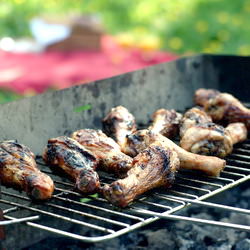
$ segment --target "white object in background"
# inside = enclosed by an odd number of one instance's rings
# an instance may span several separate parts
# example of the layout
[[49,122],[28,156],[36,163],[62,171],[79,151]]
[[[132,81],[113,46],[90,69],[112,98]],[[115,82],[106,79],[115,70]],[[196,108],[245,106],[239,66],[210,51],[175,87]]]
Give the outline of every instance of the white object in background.
[[3,37],[0,41],[0,49],[4,50],[5,51],[13,51],[13,50],[15,47],[15,41],[10,37]]
[[43,19],[37,18],[35,18],[30,21],[30,29],[32,34],[37,42],[44,47],[45,47],[56,42],[58,42],[65,39],[70,36],[71,32],[70,28],[64,25],[47,23]]
[[33,53],[42,52],[44,48],[34,40],[28,38],[24,38],[15,40],[13,38],[7,37],[2,37],[4,38],[0,39],[0,49],[4,51],[16,53]]

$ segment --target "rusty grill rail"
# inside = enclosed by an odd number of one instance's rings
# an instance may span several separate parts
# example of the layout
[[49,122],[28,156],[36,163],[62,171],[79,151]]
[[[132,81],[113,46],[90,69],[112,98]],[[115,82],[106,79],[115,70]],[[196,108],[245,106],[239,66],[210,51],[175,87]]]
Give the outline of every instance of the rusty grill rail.
[[[38,163],[42,171],[50,175],[54,179],[56,187],[55,192],[52,199],[44,203],[32,203],[24,192],[18,193],[12,189],[2,188],[2,196],[0,200],[1,208],[4,204],[3,215],[8,223],[15,222],[20,219],[24,220],[33,219],[37,220],[33,222],[29,221],[24,223],[30,226],[76,239],[88,242],[96,242],[113,238],[153,222],[160,218],[176,220],[181,220],[192,221],[192,223],[202,223],[250,231],[250,226],[227,223],[216,221],[210,221],[194,218],[190,218],[171,214],[185,207],[195,204],[201,206],[207,206],[250,215],[250,210],[230,207],[227,206],[201,201],[250,179],[250,139],[243,143],[236,146],[233,153],[227,159],[227,164],[224,170],[219,177],[210,177],[197,175],[193,172],[182,170],[178,173],[176,182],[172,188],[167,190],[160,189],[154,190],[143,195],[126,209],[119,209],[114,207],[100,196],[84,196],[74,191],[73,184],[64,177],[54,174],[51,169],[40,161]],[[109,183],[113,181],[113,177],[101,172],[101,179],[102,183]],[[71,225],[78,225],[83,231],[78,234],[71,232]],[[19,210],[26,214],[25,218],[20,218],[10,214],[14,213],[18,214]],[[59,226],[55,226],[58,222],[68,226],[68,230],[62,230]],[[90,236],[87,232],[88,230],[92,232]]]

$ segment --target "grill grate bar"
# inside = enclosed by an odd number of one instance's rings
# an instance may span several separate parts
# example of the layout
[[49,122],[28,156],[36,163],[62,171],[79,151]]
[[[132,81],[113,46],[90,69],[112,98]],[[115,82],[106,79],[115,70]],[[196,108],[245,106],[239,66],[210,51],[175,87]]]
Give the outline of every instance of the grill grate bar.
[[[236,212],[250,215],[250,210],[246,209],[239,208],[235,207],[228,206],[214,203],[201,201],[195,200],[179,197],[178,198],[180,200],[189,203],[197,204],[199,205],[211,207],[216,208],[227,210],[232,212]],[[167,195],[165,196],[175,199],[177,199],[175,196]]]
[[[234,163],[235,165],[235,162],[247,165],[249,166],[250,164],[248,161],[250,160],[250,156],[235,154],[231,155],[231,156],[227,158],[227,160]],[[234,159],[237,158],[241,159],[242,160]]]
[[[114,233],[114,230],[108,229],[103,227],[90,224],[86,222],[84,222],[67,217],[53,213],[45,211],[40,209],[34,208],[21,204],[0,199],[0,202],[11,205],[19,207],[24,208],[31,211],[46,215],[67,221],[84,226],[86,226],[93,229],[101,231],[110,233]],[[6,193],[7,192],[1,192],[4,194],[10,195],[14,197],[17,197],[22,199],[26,197],[23,197]]]
[[212,179],[217,180],[229,182],[233,183],[235,181],[233,179],[222,177],[214,177],[210,176],[209,178],[208,176],[208,179]]
[[106,203],[108,203],[108,201],[102,198],[96,197],[90,197],[89,195],[85,196],[84,196],[77,192],[69,190],[67,190],[60,188],[56,188],[54,189],[65,193],[72,194],[81,198],[86,197],[90,198],[94,200],[100,201]]
[[63,201],[68,202],[82,206],[90,208],[95,209],[109,213],[125,217],[128,217],[126,218],[142,221],[145,219],[141,219],[143,218],[137,216],[133,216],[128,214],[116,211],[109,209],[108,209],[101,207],[96,206],[91,204],[85,203],[80,202],[69,199],[70,198],[55,197],[55,199],[58,199]]
[[168,192],[173,193],[177,195],[184,196],[193,197],[194,199],[198,199],[199,197],[199,196],[191,194],[181,192],[173,190],[168,190]]
[[161,204],[156,203],[143,200],[139,200],[140,203],[141,201],[141,203],[150,205],[162,208],[169,210],[173,208],[173,207],[168,206]]
[[23,222],[36,220],[39,219],[39,216],[32,216],[21,218],[16,219],[18,218],[11,219],[10,217],[9,217],[5,215],[4,214],[4,218],[8,219],[9,220],[0,221],[0,226],[3,226],[10,225]]
[[243,174],[237,173],[223,170],[221,173],[232,175],[241,177],[245,177],[247,175]]
[[[234,153],[230,155],[235,155],[235,152],[238,153],[249,154],[250,153],[249,150],[248,150],[241,148],[235,148],[234,151]],[[240,155],[241,155],[242,154],[240,154]]]
[[18,207],[11,207],[11,208],[3,210],[3,214],[5,214],[16,211],[17,209],[18,211]]
[[239,230],[250,232],[250,226],[223,222],[217,221],[208,220],[190,217],[181,216],[177,215],[166,215],[159,213],[141,209],[136,211],[134,212],[136,212],[150,216],[157,216],[158,218],[174,220],[181,221],[188,221],[194,223],[199,223],[209,225],[219,226],[221,227]]
[[226,165],[226,168],[232,169],[235,170],[233,169],[243,171],[250,172],[250,169],[243,168],[241,167],[237,167],[229,165]]
[[184,178],[184,177],[177,176],[177,179],[188,180],[186,181],[193,182],[203,184],[211,186],[220,187],[222,187],[222,185],[214,183],[202,181],[200,180],[196,180],[188,178]]
[[104,217],[97,216],[92,214],[83,212],[73,209],[69,208],[65,208],[65,207],[49,203],[47,203],[48,206],[60,209],[65,211],[70,212],[81,215],[92,218],[93,219],[99,220],[109,223],[124,227],[128,227],[130,225],[125,223],[124,223],[113,220],[108,219]]
[[201,188],[196,187],[184,184],[181,184],[177,183],[173,185],[178,186],[179,186],[187,188],[192,189],[199,191],[205,192],[206,193],[210,193],[211,191],[207,189]]

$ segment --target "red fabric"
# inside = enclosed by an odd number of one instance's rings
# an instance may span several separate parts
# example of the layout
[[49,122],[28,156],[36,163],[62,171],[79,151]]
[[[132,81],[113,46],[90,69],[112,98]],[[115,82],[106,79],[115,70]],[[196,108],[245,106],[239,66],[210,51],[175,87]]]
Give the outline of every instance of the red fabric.
[[[30,91],[34,91],[40,93],[49,88],[55,88],[59,89],[72,86],[76,84],[85,83],[90,81],[102,79],[127,72],[135,70],[151,65],[175,59],[177,56],[162,52],[143,52],[136,50],[126,50],[121,48],[113,42],[112,38],[108,37],[104,37],[102,43],[102,50],[99,52],[81,51],[75,52],[45,52],[40,54],[26,53],[18,54],[0,51],[0,87],[8,88],[22,94]],[[2,76],[6,76],[7,73],[7,78]]]

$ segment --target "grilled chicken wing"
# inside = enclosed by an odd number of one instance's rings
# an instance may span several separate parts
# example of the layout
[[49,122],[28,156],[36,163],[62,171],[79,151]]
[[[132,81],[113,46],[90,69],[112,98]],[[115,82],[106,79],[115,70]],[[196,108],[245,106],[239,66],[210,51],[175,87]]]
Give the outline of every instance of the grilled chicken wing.
[[25,191],[31,198],[39,200],[43,200],[51,198],[52,194],[54,190],[54,184],[51,178],[47,175],[41,172],[37,167],[34,154],[30,150],[29,148],[21,144],[16,141],[6,141],[1,143],[0,144],[0,179],[1,183],[8,186],[12,186]]
[[78,190],[84,193],[92,193],[99,190],[98,189],[100,185],[99,177],[95,169],[97,165],[97,161],[95,157],[86,149],[76,141],[72,139],[65,136],[54,138],[48,140],[48,144],[44,151],[43,158],[48,165],[56,166],[63,170],[66,173],[75,181],[75,185]]
[[153,122],[151,126],[148,129],[154,132],[155,133],[159,133],[169,138],[173,138],[178,134],[179,130],[179,126],[182,116],[182,115],[174,110],[173,110],[160,109],[155,112],[154,112],[152,116]]
[[121,152],[120,146],[111,138],[107,136],[100,130],[87,129],[83,129],[77,131],[72,134],[72,138],[77,141],[95,155],[99,162],[99,165],[106,171],[114,173],[118,175],[123,175],[131,168],[132,158],[125,154]]
[[185,169],[198,170],[202,171],[208,175],[214,176],[218,176],[225,166],[225,160],[220,159],[216,157],[199,155],[188,152],[177,145],[169,139],[165,137],[158,133],[154,133],[148,130],[139,130],[132,134],[127,137],[126,149],[126,153],[131,156],[136,156],[140,152],[150,145],[155,144],[164,147],[164,148],[174,150],[177,154],[180,160],[180,167]]
[[[240,101],[231,95],[226,93],[222,93],[212,90],[200,89],[195,92],[195,102],[198,104],[203,106],[205,111],[210,115],[215,122],[220,121],[227,123],[241,122],[245,124],[248,130],[250,130],[250,110],[243,105]],[[210,95],[211,91],[214,91],[214,95]]]
[[238,123],[229,127],[229,129],[216,124],[212,122],[209,116],[203,111],[196,108],[192,108],[185,113],[182,120],[180,128],[182,132],[181,136],[180,145],[184,149],[193,153],[205,155],[215,156],[223,158],[227,155],[231,153],[233,148],[233,144],[234,144],[246,139],[247,135],[247,131],[245,125],[242,123]]
[[109,185],[105,185],[103,189],[103,193],[107,200],[116,206],[125,207],[138,196],[143,193],[151,189],[162,186],[169,187],[173,184],[175,177],[175,173],[179,166],[179,160],[175,152],[164,148],[160,146],[151,145],[136,156],[133,161],[133,168],[130,169],[126,178],[118,180],[114,182]]
[[134,116],[124,107],[122,106],[118,106],[116,107],[111,109],[110,113],[102,120],[103,130],[107,135],[111,137],[118,143],[121,148],[123,151],[123,147],[126,140],[126,136],[136,131],[136,124]]

